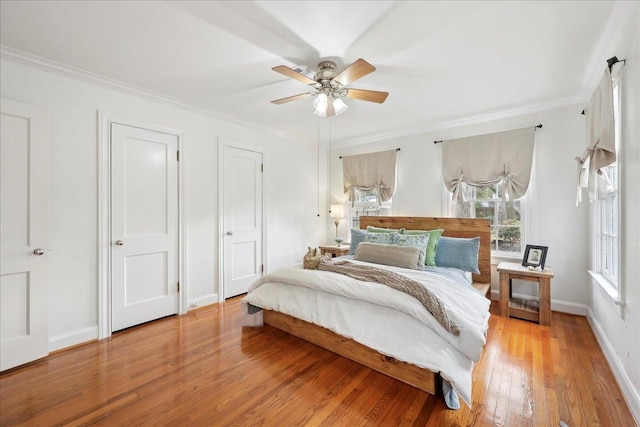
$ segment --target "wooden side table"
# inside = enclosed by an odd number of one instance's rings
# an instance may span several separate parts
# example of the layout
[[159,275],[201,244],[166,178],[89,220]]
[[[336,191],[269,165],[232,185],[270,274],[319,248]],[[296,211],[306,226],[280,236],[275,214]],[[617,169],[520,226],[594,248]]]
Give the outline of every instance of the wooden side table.
[[350,245],[344,243],[340,246],[334,245],[320,245],[319,247],[322,255],[328,254],[332,257],[347,255],[349,251]]
[[[514,317],[537,322],[544,326],[550,326],[551,320],[550,293],[551,280],[554,276],[553,272],[550,267],[546,267],[543,271],[530,270],[526,267],[516,263],[500,262],[497,268],[500,275],[500,291],[499,291],[501,315],[505,317]],[[539,302],[511,298],[511,279],[516,279],[528,281],[537,282],[539,286]]]

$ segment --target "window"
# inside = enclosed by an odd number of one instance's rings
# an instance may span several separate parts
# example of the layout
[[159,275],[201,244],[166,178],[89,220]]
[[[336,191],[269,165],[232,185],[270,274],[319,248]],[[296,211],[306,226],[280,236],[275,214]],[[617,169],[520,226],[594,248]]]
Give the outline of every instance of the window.
[[487,218],[491,220],[491,245],[492,255],[520,255],[523,251],[524,221],[524,213],[525,199],[521,198],[511,202],[505,202],[499,196],[495,185],[481,188],[465,185],[465,191],[466,203],[456,203],[455,208],[455,216],[465,218]]
[[[594,240],[595,268],[614,288],[618,289],[619,267],[619,190],[619,164],[617,161],[601,170],[603,174],[608,180],[607,185],[599,187],[598,198],[594,207],[596,224]],[[620,129],[620,94],[619,85],[617,79],[613,81],[613,98],[615,129],[616,152],[619,153]]]
[[378,196],[376,190],[370,190],[366,191],[362,190],[354,189],[355,193],[353,207],[349,203],[350,211],[350,215],[352,228],[359,228],[359,216],[389,216],[391,211],[392,200],[378,204]]

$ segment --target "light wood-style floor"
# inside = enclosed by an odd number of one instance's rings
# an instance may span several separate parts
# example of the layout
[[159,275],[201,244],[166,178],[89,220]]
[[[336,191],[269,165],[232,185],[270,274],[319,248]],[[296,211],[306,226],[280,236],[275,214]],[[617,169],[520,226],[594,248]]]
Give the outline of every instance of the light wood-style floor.
[[[447,410],[441,396],[432,396],[268,326],[263,328],[241,328],[240,297],[222,304],[203,308],[186,315],[167,318],[118,333],[111,338],[70,349],[0,375],[0,425],[4,427],[16,425],[45,426],[68,425],[140,426],[144,425],[193,426],[283,426],[306,425],[345,426],[368,425],[397,426],[559,426],[560,420],[571,426],[636,426],[585,318],[553,312],[551,328],[524,321],[492,316],[487,344],[474,372],[473,409]],[[499,313],[495,304],[491,312]]]

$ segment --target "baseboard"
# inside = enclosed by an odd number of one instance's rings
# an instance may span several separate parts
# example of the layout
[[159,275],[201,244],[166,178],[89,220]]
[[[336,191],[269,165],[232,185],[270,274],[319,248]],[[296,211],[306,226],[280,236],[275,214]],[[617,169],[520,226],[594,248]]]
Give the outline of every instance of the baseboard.
[[584,304],[579,304],[571,302],[560,300],[551,300],[551,307],[552,311],[556,311],[571,314],[583,316],[587,316],[588,310],[588,306]]
[[640,395],[639,391],[635,389],[623,366],[600,325],[595,318],[591,309],[589,307],[587,319],[608,363],[621,390],[627,404],[637,424],[640,425]]
[[51,352],[59,350],[89,341],[98,339],[98,326],[95,325],[65,334],[49,338],[49,352]]
[[219,303],[218,299],[219,297],[217,293],[213,294],[206,295],[202,297],[188,300],[188,310],[190,310],[208,305]]
[[[98,326],[95,325],[65,334],[49,338],[48,351],[52,352],[80,344],[89,341],[98,339]],[[218,293],[208,295],[195,299],[189,300],[188,305],[190,310],[195,308],[217,303],[218,303]]]
[[[552,311],[562,312],[564,313],[585,316],[587,316],[588,312],[588,307],[583,304],[579,304],[567,301],[559,300],[551,299],[551,307]],[[499,290],[491,290],[491,299],[495,301],[499,301]],[[515,298],[526,299],[535,299],[528,295],[514,293],[513,295]]]

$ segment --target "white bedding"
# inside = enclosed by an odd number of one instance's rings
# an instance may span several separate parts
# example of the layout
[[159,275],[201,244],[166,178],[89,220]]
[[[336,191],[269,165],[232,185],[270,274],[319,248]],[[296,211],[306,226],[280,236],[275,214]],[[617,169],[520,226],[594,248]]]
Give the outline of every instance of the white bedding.
[[[450,276],[437,274],[431,271],[420,271],[375,265],[407,276],[425,285],[443,301],[449,315],[461,328],[461,334],[457,337],[445,330],[415,298],[381,284],[359,281],[336,273],[314,270],[304,270],[301,266],[280,269],[263,277],[252,285],[243,301],[243,308],[246,314],[247,303],[266,309],[278,311],[326,328],[394,358],[440,373],[443,378],[450,382],[463,400],[470,405],[471,401],[471,378],[473,363],[479,359],[485,340],[485,334],[489,316],[489,301],[462,280],[456,283]],[[259,320],[262,313],[257,313]]]

